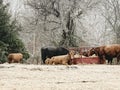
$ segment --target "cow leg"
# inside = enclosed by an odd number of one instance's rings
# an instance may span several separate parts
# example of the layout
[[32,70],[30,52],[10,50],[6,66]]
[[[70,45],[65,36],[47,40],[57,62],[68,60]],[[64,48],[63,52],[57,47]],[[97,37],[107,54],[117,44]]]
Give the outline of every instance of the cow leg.
[[11,63],[14,63],[14,60],[12,58]]
[[107,58],[108,62],[107,64],[110,64],[110,60],[108,59]]
[[112,60],[111,58],[110,63],[112,66]]
[[100,64],[104,64],[105,63],[105,59],[102,55],[102,57],[100,57]]
[[67,65],[66,66],[68,69],[69,65],[68,63],[63,61],[61,64],[63,65]]
[[56,63],[54,62],[52,62],[52,65],[56,65]]
[[119,64],[120,56],[119,54],[117,57],[117,64]]
[[21,63],[21,60],[18,60],[18,63]]
[[61,63],[64,65],[68,65],[68,63]]
[[111,58],[109,59],[108,60],[108,64],[112,65],[112,58]]
[[106,62],[107,61],[103,58],[104,59],[100,59],[100,64],[105,64]]
[[16,62],[16,63],[20,63],[20,60],[19,60],[17,61]]
[[9,59],[8,61],[9,65],[11,63],[11,59]]
[[119,64],[119,58],[117,58],[117,64]]
[[61,63],[62,65],[66,65],[67,64],[65,60],[64,62],[62,59]]
[[9,59],[8,60],[9,65],[11,62],[12,64],[12,58],[11,58]]
[[110,63],[112,66],[113,62],[112,64],[113,58],[111,58],[111,61]]
[[73,61],[74,60],[69,60],[68,63],[70,65],[72,65]]
[[9,60],[8,62],[10,65],[11,61],[11,60]]

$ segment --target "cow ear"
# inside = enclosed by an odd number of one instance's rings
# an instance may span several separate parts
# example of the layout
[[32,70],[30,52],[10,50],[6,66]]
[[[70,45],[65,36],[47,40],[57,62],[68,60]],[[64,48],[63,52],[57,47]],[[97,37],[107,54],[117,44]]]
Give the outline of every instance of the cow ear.
[[90,49],[88,50],[91,51],[92,51],[96,48],[92,48]]
[[100,49],[100,47],[96,47],[95,51],[96,50],[99,51]]
[[69,50],[69,52],[73,52],[76,53],[76,51],[74,50]]
[[94,50],[96,48],[91,48],[91,50]]

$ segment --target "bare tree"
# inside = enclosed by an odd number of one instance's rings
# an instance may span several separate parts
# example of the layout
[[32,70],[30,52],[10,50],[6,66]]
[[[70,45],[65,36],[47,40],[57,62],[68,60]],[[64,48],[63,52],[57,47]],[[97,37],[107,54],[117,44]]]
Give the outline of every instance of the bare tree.
[[[35,11],[37,16],[36,15],[36,20],[39,21],[39,20],[43,22],[44,30],[45,31],[51,31],[51,42],[58,46],[58,45],[69,46],[77,46],[75,33],[76,27],[76,25],[75,20],[80,18],[80,16],[84,13],[86,13],[86,11],[91,9],[96,6],[99,1],[91,0],[83,1],[85,0],[72,0],[74,1],[68,0],[63,1],[55,0],[38,0],[32,1],[34,0],[28,0],[27,2],[27,6],[28,5]],[[56,32],[60,32],[61,33],[62,31],[62,34],[59,35],[63,36],[58,40],[55,39],[56,33]],[[51,25],[53,26],[48,26]],[[80,39],[82,38],[77,38]]]
[[119,43],[120,45],[120,1],[118,0],[106,0],[105,2],[104,0],[104,5],[105,11],[103,15],[105,18],[107,22],[107,27],[111,26],[109,27],[115,32],[117,40],[116,39],[116,43]]
[[75,11],[77,8],[76,9],[77,5],[77,0],[74,0],[70,6],[68,7],[71,9],[67,10],[66,14],[64,18],[65,18],[66,21],[65,25],[63,22],[62,25],[63,26],[65,27],[61,29],[63,29],[63,30],[62,34],[63,32],[62,38],[60,42],[60,45],[67,46],[72,46],[70,47],[77,46],[75,35],[75,18],[80,16],[82,13],[81,9],[80,11],[77,11],[79,12],[75,15],[74,16]]

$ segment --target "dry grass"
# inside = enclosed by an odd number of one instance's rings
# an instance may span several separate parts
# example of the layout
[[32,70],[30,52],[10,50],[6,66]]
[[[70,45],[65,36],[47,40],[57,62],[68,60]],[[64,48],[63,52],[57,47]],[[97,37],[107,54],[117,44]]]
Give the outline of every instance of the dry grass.
[[15,64],[1,64],[0,67],[0,90],[120,90],[120,66],[118,65],[73,65],[69,66],[59,65],[51,66],[53,65],[33,65]]

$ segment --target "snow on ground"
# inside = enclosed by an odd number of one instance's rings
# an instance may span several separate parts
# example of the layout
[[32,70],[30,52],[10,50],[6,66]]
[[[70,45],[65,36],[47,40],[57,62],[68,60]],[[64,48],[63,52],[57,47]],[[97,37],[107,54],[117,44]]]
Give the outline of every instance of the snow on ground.
[[69,66],[61,65],[35,65],[17,64],[9,64],[5,63],[7,64],[1,64],[0,67],[0,90],[120,90],[120,66],[118,65],[73,65]]

